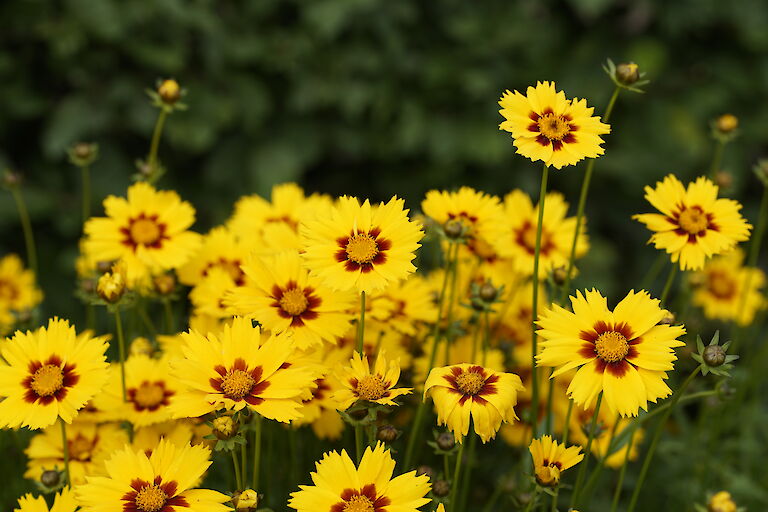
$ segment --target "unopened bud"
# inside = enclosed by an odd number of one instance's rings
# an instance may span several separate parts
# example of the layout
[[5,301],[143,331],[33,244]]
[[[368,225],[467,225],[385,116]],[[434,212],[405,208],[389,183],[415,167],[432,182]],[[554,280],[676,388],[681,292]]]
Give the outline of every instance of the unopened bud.
[[671,312],[667,310],[662,311],[664,315],[662,318],[658,323],[660,325],[670,325],[674,324],[675,320],[675,315]]
[[631,85],[637,82],[640,77],[638,65],[633,62],[627,63],[621,63],[616,66],[616,77],[622,84],[627,85]]
[[124,277],[120,272],[107,272],[99,278],[97,285],[97,294],[105,301],[112,304],[118,302],[123,295],[124,294],[126,285]]
[[6,188],[11,189],[19,186],[22,182],[22,178],[20,174],[16,172],[9,169],[7,169],[3,172],[2,179],[2,186]]
[[724,114],[716,119],[715,124],[716,129],[720,132],[724,134],[728,134],[733,132],[738,128],[739,122],[737,117],[731,114]]
[[421,465],[417,467],[416,472],[417,475],[424,475],[428,476],[433,481],[436,475],[434,469],[430,466],[426,465]]
[[552,278],[556,286],[563,286],[566,280],[567,276],[567,270],[564,266],[560,266],[553,269],[552,274]]
[[560,470],[556,467],[552,467],[547,465],[535,468],[535,477],[538,484],[543,487],[557,487],[560,480]]
[[707,505],[707,512],[737,512],[737,504],[733,501],[730,493],[726,491],[720,491],[711,497]]
[[377,439],[385,443],[390,443],[394,441],[398,438],[399,434],[398,429],[391,425],[382,425],[378,427],[377,434]]
[[60,472],[56,470],[46,470],[41,474],[40,481],[45,487],[50,488],[54,488],[58,486],[60,482],[61,476]]
[[704,350],[702,357],[704,361],[708,366],[713,367],[717,367],[723,365],[725,362],[726,357],[726,353],[720,345],[708,345]]
[[451,487],[447,480],[438,480],[434,482],[432,488],[432,492],[435,496],[440,497],[444,497],[450,493]]
[[446,236],[450,239],[457,239],[461,237],[464,233],[464,227],[461,221],[451,219],[444,224],[443,229]]
[[98,156],[98,146],[94,143],[79,142],[68,150],[69,159],[72,164],[81,167],[89,166]]
[[213,429],[213,434],[219,439],[224,440],[232,438],[237,434],[239,425],[235,422],[231,416],[223,416],[216,418],[212,421]]
[[480,287],[478,294],[481,299],[486,303],[490,303],[494,302],[497,297],[498,293],[498,289],[491,284],[491,283],[487,282]]
[[96,280],[87,278],[80,281],[80,289],[84,292],[88,294],[94,293],[96,289]]
[[768,159],[760,159],[753,167],[753,171],[757,177],[763,184],[764,186],[768,186]]
[[96,269],[99,274],[103,274],[109,271],[114,263],[113,261],[99,261],[96,265]]
[[181,89],[177,81],[173,79],[167,79],[162,82],[158,88],[157,92],[163,102],[169,105],[175,104],[181,98]]
[[733,184],[733,175],[726,171],[717,171],[714,176],[714,181],[717,186],[722,189],[729,189]]
[[176,285],[176,280],[173,274],[167,273],[166,273],[155,276],[153,279],[154,287],[156,292],[161,295],[168,295],[172,293],[175,289]]
[[439,434],[436,441],[437,445],[441,450],[446,451],[451,450],[455,445],[455,439],[453,434],[449,432],[444,432]]

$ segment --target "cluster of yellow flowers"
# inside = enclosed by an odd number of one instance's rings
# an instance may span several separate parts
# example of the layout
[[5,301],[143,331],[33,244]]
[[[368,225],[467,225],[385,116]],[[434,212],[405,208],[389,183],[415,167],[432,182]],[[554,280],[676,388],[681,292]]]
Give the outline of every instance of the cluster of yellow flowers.
[[[287,506],[301,512],[412,512],[432,502],[430,510],[462,510],[461,478],[469,478],[463,450],[499,437],[512,446],[530,448],[534,489],[526,508],[537,506],[539,490],[553,491],[555,511],[562,472],[593,454],[601,466],[619,468],[636,458],[644,432],[633,418],[673,392],[666,383],[686,331],[648,291],[630,291],[613,309],[598,289],[578,291],[566,302],[575,261],[590,250],[582,206],[573,218],[562,194],[546,191],[547,171],[601,156],[603,138],[611,130],[583,100],[569,99],[550,82],[542,82],[522,93],[507,91],[501,98],[502,129],[511,132],[518,153],[545,165],[538,203],[520,189],[499,198],[468,188],[428,192],[416,217],[397,196],[378,204],[348,196],[307,195],[294,183],[275,186],[269,200],[253,194],[239,199],[230,218],[204,235],[191,231],[196,210],[175,192],[158,190],[145,180],[129,186],[126,196],[105,198],[104,216],[86,220],[77,269],[81,282],[90,282],[88,302],[107,306],[116,323],[115,336],[76,331],[66,320],[52,318],[45,327],[16,333],[0,344],[0,426],[41,430],[29,443],[26,476],[57,492],[51,512],[123,510],[133,512],[256,510],[264,490],[260,481],[262,420],[272,420],[295,430],[308,425],[319,439],[341,442],[347,425],[354,431],[354,458],[345,450],[327,452],[310,475],[312,482],[291,494]],[[764,304],[762,271],[745,265],[738,245],[751,233],[736,201],[718,197],[718,187],[704,176],[685,186],[672,174],[644,192],[657,212],[634,216],[652,231],[651,243],[668,254],[674,269],[691,270],[692,300],[710,318],[749,324]],[[10,326],[42,300],[32,275],[14,255],[0,260],[0,326]],[[434,409],[434,423],[449,436],[436,442],[446,467],[437,480],[414,468],[426,444],[425,429]],[[229,494],[200,488],[214,451],[231,452],[235,478]],[[424,240],[439,247],[443,264],[429,272],[416,272],[417,251]],[[143,320],[146,330],[126,344],[121,316],[130,310]],[[395,424],[406,432],[400,472],[389,448],[400,433]],[[167,314],[165,330],[156,329],[146,305],[163,305]],[[22,497],[17,512],[48,511],[43,499]],[[186,308],[189,301],[189,318],[179,333],[174,308]],[[584,473],[580,471],[571,506],[578,505]],[[253,448],[253,463],[246,464],[246,445]],[[158,102],[171,93],[163,83]]]

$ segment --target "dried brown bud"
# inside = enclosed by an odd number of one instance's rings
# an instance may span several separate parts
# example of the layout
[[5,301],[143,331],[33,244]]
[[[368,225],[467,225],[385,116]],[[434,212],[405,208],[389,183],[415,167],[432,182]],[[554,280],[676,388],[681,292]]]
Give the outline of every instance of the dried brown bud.
[[733,184],[733,175],[726,171],[716,171],[714,178],[715,183],[719,188],[724,189],[729,189]]
[[426,465],[422,465],[418,467],[417,466],[416,473],[418,475],[424,475],[428,476],[433,481],[436,475],[434,469],[430,466]]
[[498,291],[491,283],[487,282],[480,287],[478,294],[481,299],[485,302],[490,303],[494,302],[497,299]]
[[42,473],[40,478],[40,482],[47,488],[54,488],[58,486],[60,482],[61,475],[59,471],[53,470],[47,470]]
[[437,438],[436,442],[438,446],[441,450],[446,451],[451,450],[455,445],[455,439],[453,434],[449,432],[444,432],[439,434]]
[[21,175],[17,172],[13,171],[7,168],[3,173],[2,180],[2,186],[9,189],[17,187],[22,183],[22,179]]
[[398,429],[391,425],[382,425],[378,427],[377,434],[377,439],[385,443],[390,443],[394,441],[398,438],[399,434]]
[[552,278],[556,286],[563,286],[566,280],[567,274],[567,270],[564,266],[560,266],[553,269],[552,274]]
[[78,142],[68,150],[69,159],[72,164],[81,167],[89,166],[98,156],[98,146],[94,143]]
[[434,482],[432,488],[432,492],[435,496],[440,497],[444,497],[450,493],[451,487],[447,480],[438,480]]

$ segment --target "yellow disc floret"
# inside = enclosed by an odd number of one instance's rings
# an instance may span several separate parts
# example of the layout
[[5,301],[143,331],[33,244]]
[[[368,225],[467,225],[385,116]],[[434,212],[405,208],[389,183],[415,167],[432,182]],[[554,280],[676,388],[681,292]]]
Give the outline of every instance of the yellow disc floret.
[[252,376],[248,373],[242,370],[235,369],[227,372],[227,373],[222,380],[221,387],[226,396],[233,399],[240,399],[247,395],[256,383]]
[[375,509],[373,504],[368,497],[361,495],[352,496],[349,500],[345,505],[343,509],[344,512],[374,512]]
[[367,375],[359,381],[356,389],[358,396],[360,399],[372,401],[381,399],[384,395],[386,389],[384,385],[382,377],[378,375]]
[[31,388],[38,396],[49,396],[53,395],[63,387],[64,376],[60,367],[56,365],[46,364],[36,370],[32,377]]
[[144,381],[136,390],[133,401],[140,407],[146,409],[156,407],[164,401],[165,395],[165,390],[163,386],[156,384],[145,382]]
[[346,253],[349,259],[359,264],[369,263],[375,258],[379,251],[375,239],[366,233],[359,233],[352,236],[347,243],[346,248]]
[[609,331],[600,335],[595,342],[595,347],[598,357],[607,362],[617,362],[623,360],[629,352],[629,345],[625,336],[618,332],[613,331]]
[[308,305],[308,301],[302,289],[296,288],[292,288],[285,291],[279,301],[279,304],[282,310],[288,314],[294,316],[298,316],[306,310]]
[[540,133],[551,140],[562,140],[571,130],[570,126],[567,121],[560,116],[551,113],[541,116],[538,120],[538,128]]
[[157,512],[163,508],[168,498],[167,494],[157,485],[146,486],[139,490],[135,498],[135,504],[138,509],[145,512]]
[[460,392],[466,395],[476,395],[483,387],[485,383],[485,380],[482,375],[476,372],[464,372],[456,378],[456,386]]
[[144,218],[140,218],[132,222],[130,228],[130,236],[134,243],[144,245],[152,245],[157,242],[161,235],[161,230],[157,223],[153,220]]
[[696,234],[707,229],[709,224],[707,217],[699,208],[685,208],[680,214],[678,220],[679,226],[684,230],[690,234]]

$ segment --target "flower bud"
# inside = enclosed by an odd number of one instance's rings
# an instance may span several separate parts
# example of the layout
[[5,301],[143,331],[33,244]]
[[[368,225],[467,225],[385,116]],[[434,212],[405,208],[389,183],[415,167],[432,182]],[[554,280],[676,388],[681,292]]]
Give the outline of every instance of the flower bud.
[[99,274],[103,274],[109,271],[114,263],[114,261],[100,261],[96,263],[96,270]]
[[84,167],[90,165],[98,157],[98,146],[94,143],[78,142],[68,150],[69,159],[72,164],[79,167]]
[[451,219],[444,224],[443,229],[446,236],[450,239],[457,239],[461,237],[464,233],[464,227],[461,221]]
[[548,466],[541,466],[536,468],[535,473],[536,482],[543,487],[557,487],[560,480],[560,471],[557,467],[553,467],[546,465]]
[[720,491],[711,497],[707,505],[708,512],[736,512],[737,506],[733,500],[729,492],[725,491]]
[[437,445],[441,450],[446,451],[451,450],[455,445],[455,439],[453,434],[449,432],[444,432],[439,434],[436,441]]
[[168,295],[172,293],[175,289],[176,285],[176,280],[173,274],[168,273],[164,273],[156,276],[153,278],[153,282],[155,290],[158,294],[163,295]]
[[560,266],[552,269],[552,278],[556,286],[560,286],[564,285],[567,277],[567,270],[565,266]]
[[664,317],[663,315],[662,319],[657,323],[660,325],[670,325],[674,324],[675,320],[675,315],[671,312],[667,310],[663,310]]
[[112,271],[104,273],[99,279],[97,285],[97,294],[105,301],[111,304],[113,304],[119,301],[125,292],[126,286],[124,274],[118,270],[116,270],[117,265],[114,265]]
[[233,419],[231,416],[223,416],[216,418],[212,421],[213,429],[213,434],[219,439],[224,440],[232,438],[237,434],[239,426]]
[[438,480],[434,482],[432,488],[432,492],[435,496],[439,497],[443,497],[447,496],[450,492],[451,488],[450,484],[445,480]]
[[493,286],[490,282],[485,282],[480,288],[478,294],[483,301],[487,303],[491,303],[495,301],[497,297],[498,293],[497,288]]
[[723,365],[725,362],[726,357],[726,353],[722,346],[714,344],[716,345],[710,345],[705,348],[702,356],[704,361],[708,366],[713,367],[717,367]]
[[80,288],[84,293],[89,294],[94,293],[96,289],[96,281],[93,279],[88,278],[80,280],[80,284]]
[[717,186],[722,189],[729,189],[733,184],[733,175],[726,171],[721,171],[716,172],[714,176],[714,181]]
[[731,114],[723,114],[717,118],[715,122],[715,126],[718,131],[723,134],[730,134],[738,128],[739,122],[737,117]]
[[143,337],[136,337],[132,342],[130,346],[130,355],[145,355],[150,356],[154,351],[153,347],[151,343],[147,338]]
[[58,486],[60,482],[61,478],[61,472],[54,470],[46,470],[41,474],[40,481],[45,487],[50,488],[54,488]]
[[181,89],[177,81],[173,79],[168,79],[163,81],[157,89],[157,92],[163,102],[169,105],[175,104],[181,97]]
[[247,489],[241,493],[233,500],[236,510],[242,510],[255,509],[258,505],[258,496],[257,492],[251,489]]
[[22,182],[22,178],[20,174],[16,172],[9,169],[7,169],[3,172],[2,181],[2,185],[4,188],[11,189],[19,186]]
[[416,470],[416,474],[419,475],[424,475],[428,476],[433,481],[436,475],[435,472],[433,468],[427,465],[420,465]]
[[616,77],[622,84],[627,85],[631,85],[637,82],[640,77],[638,65],[633,62],[627,63],[621,63],[616,66]]
[[377,434],[377,439],[385,443],[390,443],[394,441],[398,438],[399,434],[398,429],[391,425],[382,425],[378,427]]

